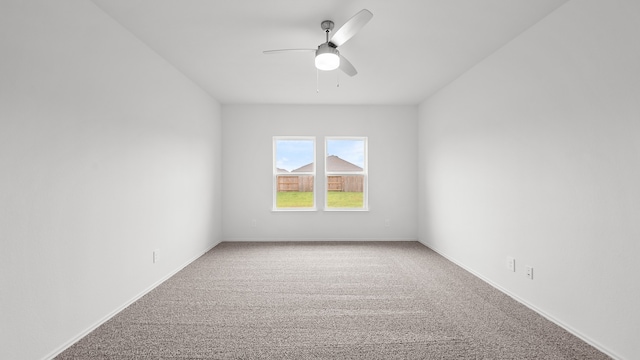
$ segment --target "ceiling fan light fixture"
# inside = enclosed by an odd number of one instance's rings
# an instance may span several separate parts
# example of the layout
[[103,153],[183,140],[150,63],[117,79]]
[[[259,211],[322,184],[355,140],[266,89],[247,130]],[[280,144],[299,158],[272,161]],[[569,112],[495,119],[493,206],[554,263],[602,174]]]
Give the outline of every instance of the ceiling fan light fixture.
[[325,43],[319,46],[316,52],[315,65],[317,69],[325,71],[329,71],[337,69],[340,65],[340,58],[338,50],[336,48],[332,47]]
[[352,17],[330,37],[330,34],[334,28],[334,22],[330,20],[323,20],[320,25],[325,34],[325,42],[320,44],[316,49],[311,48],[299,49],[286,49],[262,51],[266,54],[271,54],[287,52],[310,52],[315,51],[315,65],[317,70],[328,71],[339,69],[349,76],[354,76],[358,73],[355,68],[345,57],[341,56],[337,48],[341,46],[355,35],[366,23],[370,21],[373,15],[368,9],[363,9]]

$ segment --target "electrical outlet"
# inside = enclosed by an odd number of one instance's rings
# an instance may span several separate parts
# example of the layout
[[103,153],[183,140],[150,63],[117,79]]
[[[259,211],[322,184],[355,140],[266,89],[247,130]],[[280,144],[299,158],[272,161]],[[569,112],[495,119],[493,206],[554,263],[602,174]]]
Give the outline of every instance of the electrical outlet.
[[390,219],[385,219],[385,227],[389,227],[391,226],[391,222]]
[[155,249],[154,251],[153,249],[153,263],[155,263],[159,262],[159,249]]
[[251,222],[251,227],[255,228],[257,226],[257,222],[256,219],[252,219]]
[[529,279],[533,279],[533,267],[529,266],[526,266],[526,275]]
[[515,272],[516,271],[515,266],[515,259],[512,257],[507,257],[506,264],[507,269],[513,272]]

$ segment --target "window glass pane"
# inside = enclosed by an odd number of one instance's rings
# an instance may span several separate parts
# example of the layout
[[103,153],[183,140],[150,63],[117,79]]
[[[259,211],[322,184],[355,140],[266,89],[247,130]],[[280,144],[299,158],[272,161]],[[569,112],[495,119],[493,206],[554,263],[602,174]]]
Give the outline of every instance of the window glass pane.
[[367,171],[366,167],[367,149],[366,138],[356,137],[351,138],[326,138],[326,157],[325,161],[326,177],[326,208],[355,209],[367,209]]
[[329,175],[327,178],[327,207],[336,208],[364,208],[364,175]]
[[361,139],[329,139],[326,146],[327,158],[326,168],[328,172],[334,171],[337,172],[362,172],[364,167],[365,151],[365,141]]
[[274,145],[275,149],[274,154],[275,178],[274,191],[275,189],[274,204],[276,209],[297,208],[313,208],[315,205],[314,187],[315,169],[315,144],[314,139],[274,139]]
[[280,139],[276,141],[276,165],[278,172],[283,170],[286,172],[314,172],[314,140],[300,140]]
[[282,175],[277,175],[277,185],[276,208],[295,208],[314,207],[314,202],[313,189],[314,177],[311,175],[298,176]]

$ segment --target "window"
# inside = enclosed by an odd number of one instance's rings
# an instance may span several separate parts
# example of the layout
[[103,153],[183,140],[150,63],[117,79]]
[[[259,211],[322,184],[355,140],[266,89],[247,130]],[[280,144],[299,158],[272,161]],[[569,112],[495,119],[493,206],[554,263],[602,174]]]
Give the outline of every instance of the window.
[[315,137],[273,137],[273,210],[315,210]]
[[368,206],[367,185],[368,181],[367,170],[367,137],[327,137],[325,147],[325,181],[326,185],[325,208],[328,210],[367,210]]

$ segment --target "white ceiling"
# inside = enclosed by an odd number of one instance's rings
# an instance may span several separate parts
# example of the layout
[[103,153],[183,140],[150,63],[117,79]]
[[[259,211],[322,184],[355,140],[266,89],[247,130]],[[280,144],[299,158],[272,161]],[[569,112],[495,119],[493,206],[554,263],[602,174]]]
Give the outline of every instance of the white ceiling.
[[[567,1],[563,0],[320,0],[313,1],[287,0],[92,0],[103,10],[222,103],[299,104],[417,104],[456,78]],[[354,77],[339,73],[340,87],[336,87],[339,71],[319,72],[319,92],[316,92],[316,72],[313,62],[313,53],[298,53],[263,55],[262,50],[289,48],[314,48],[324,41],[324,34],[320,27],[321,20],[333,20],[338,28],[352,16],[365,7],[374,14],[373,18],[355,37],[339,48],[342,55],[349,59],[360,73]]]

